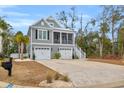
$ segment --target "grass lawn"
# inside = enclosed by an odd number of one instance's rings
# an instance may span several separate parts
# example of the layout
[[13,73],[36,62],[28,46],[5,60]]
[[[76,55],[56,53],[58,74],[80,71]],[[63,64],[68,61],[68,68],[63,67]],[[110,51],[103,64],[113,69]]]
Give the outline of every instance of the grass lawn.
[[89,58],[86,60],[90,61],[94,61],[106,63],[115,64],[120,65],[124,65],[124,60],[121,60],[117,59],[119,60],[115,59],[99,59]]
[[8,77],[8,72],[1,67],[0,68],[0,81],[9,82],[11,82],[18,85],[29,86],[31,86],[38,87],[39,83],[44,80],[45,80],[48,72],[52,73],[54,75],[56,72],[48,68],[43,65],[40,64],[36,62],[13,62],[13,69],[12,76],[10,77]]

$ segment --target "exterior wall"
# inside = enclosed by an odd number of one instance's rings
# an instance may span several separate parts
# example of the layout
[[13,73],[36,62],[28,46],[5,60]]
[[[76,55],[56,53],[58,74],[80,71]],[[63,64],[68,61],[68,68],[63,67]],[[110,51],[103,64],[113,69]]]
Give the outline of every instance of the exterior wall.
[[34,28],[32,28],[32,42],[39,43],[52,43],[52,31],[49,30],[49,40],[40,40],[35,38],[36,34],[35,31],[37,30]]
[[51,22],[54,23],[54,27],[59,28],[61,27],[55,22],[57,21],[52,20],[48,20],[47,18],[47,22]]

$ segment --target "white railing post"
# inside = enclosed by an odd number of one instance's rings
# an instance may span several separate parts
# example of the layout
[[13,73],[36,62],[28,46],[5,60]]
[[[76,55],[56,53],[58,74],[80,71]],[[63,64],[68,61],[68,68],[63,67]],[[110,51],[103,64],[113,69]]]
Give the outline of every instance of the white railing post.
[[75,54],[81,59],[82,58],[86,58],[86,56],[85,52],[82,51],[81,48],[79,48],[76,44],[75,47]]

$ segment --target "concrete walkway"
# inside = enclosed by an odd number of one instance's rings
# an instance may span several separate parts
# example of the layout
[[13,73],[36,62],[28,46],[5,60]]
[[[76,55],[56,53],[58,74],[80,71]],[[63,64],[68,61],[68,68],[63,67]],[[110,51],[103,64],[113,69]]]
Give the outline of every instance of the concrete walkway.
[[76,88],[77,87],[113,87],[124,86],[124,66],[110,64],[95,62],[86,61],[82,60],[44,60],[42,61],[37,61],[40,63],[56,71],[57,71],[62,74],[67,74],[72,81]]

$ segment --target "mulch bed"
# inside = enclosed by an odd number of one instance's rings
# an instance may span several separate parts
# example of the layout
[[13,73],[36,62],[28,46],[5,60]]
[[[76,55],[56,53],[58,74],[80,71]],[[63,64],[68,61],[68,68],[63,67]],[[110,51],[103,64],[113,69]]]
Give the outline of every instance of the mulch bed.
[[124,65],[124,60],[120,59],[97,59],[90,58],[86,59],[89,61],[93,61],[105,63],[114,64],[120,65]]
[[39,83],[44,80],[45,80],[48,72],[53,74],[57,73],[56,72],[48,68],[47,67],[36,62],[13,62],[12,76],[10,77],[8,77],[8,72],[4,69],[1,67],[0,68],[0,81],[8,82],[12,82],[14,84],[18,85],[29,86],[38,87]]

